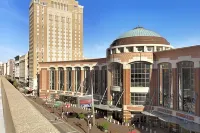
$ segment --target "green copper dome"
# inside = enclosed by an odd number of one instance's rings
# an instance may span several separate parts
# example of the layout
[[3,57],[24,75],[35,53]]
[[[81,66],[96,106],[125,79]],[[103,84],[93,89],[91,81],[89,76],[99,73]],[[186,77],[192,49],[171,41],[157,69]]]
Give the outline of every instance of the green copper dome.
[[123,38],[133,37],[142,36],[149,36],[160,37],[162,36],[150,30],[148,30],[142,27],[138,27],[134,28],[134,29],[129,31],[125,33],[119,37],[118,38],[118,39]]

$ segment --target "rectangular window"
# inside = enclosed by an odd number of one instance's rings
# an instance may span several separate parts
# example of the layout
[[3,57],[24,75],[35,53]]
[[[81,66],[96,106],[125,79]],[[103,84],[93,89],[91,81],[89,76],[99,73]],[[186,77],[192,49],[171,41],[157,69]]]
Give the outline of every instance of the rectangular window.
[[131,93],[131,104],[134,105],[145,105],[146,101],[146,95],[148,94],[144,93]]

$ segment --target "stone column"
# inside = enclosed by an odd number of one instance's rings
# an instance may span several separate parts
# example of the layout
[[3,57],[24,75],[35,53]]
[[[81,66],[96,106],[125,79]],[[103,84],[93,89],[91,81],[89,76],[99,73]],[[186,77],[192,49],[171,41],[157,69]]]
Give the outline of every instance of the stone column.
[[64,67],[64,91],[68,90],[67,89],[67,76],[66,71],[67,73],[66,67]]
[[126,109],[127,105],[130,105],[131,97],[130,89],[131,85],[130,81],[131,81],[130,79],[131,75],[130,64],[124,64],[123,67],[123,84],[122,82],[123,87],[122,88],[122,93],[124,89],[123,98],[122,96],[123,100],[123,119],[125,122],[131,118],[131,114],[127,108]]
[[200,115],[200,81],[199,83],[200,79],[200,68],[195,68],[195,72],[194,70],[195,76],[194,78],[195,88],[194,88],[196,93],[195,96],[196,94],[195,108],[195,115],[199,117]]
[[111,104],[112,100],[111,95],[111,91],[110,93],[111,89],[111,84],[112,86],[111,81],[112,83],[111,69],[109,65],[108,64],[107,71],[107,88],[108,86],[107,93],[107,104]]
[[177,97],[178,91],[178,86],[177,88],[178,84],[177,79],[178,81],[177,72],[177,68],[172,68],[172,75],[173,89],[173,108],[174,110],[178,110],[178,102],[177,104],[178,100],[178,95]]

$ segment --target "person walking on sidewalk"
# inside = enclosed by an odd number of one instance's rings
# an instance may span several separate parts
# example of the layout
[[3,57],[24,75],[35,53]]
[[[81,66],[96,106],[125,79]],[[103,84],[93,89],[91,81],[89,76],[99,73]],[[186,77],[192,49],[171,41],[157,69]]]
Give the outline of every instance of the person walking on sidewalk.
[[64,116],[64,111],[62,111],[61,117],[63,120]]

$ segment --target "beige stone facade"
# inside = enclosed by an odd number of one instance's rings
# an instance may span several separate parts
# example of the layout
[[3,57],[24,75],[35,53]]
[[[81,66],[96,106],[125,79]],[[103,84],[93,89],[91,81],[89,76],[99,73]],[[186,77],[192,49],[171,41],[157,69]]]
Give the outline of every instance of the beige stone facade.
[[29,84],[31,88],[36,89],[37,87],[37,74],[39,73],[38,62],[64,61],[73,60],[78,60],[83,59],[83,6],[80,6],[77,1],[73,0],[32,0],[30,4],[29,11],[29,18],[30,28],[29,32],[30,36],[29,41]]
[[28,82],[28,52],[27,54],[20,56],[19,61],[19,82],[24,85],[26,85]]
[[[176,118],[183,119],[199,124],[200,124],[200,102],[199,98],[200,92],[200,85],[199,81],[200,77],[200,46],[194,46],[176,49],[175,49],[164,39],[159,35],[153,32],[140,27],[138,27],[126,33],[121,37],[126,39],[124,46],[121,38],[116,39],[107,50],[107,58],[91,59],[69,61],[43,62],[39,63],[40,79],[39,85],[40,97],[44,98],[54,93],[72,97],[78,93],[79,96],[83,96],[91,93],[91,89],[93,89],[95,99],[99,100],[99,105],[108,105],[107,109],[99,108],[102,110],[109,110],[110,106],[114,106],[113,117],[124,120],[142,121],[146,120],[146,116],[143,115],[144,112],[157,112],[167,114]],[[154,44],[146,42],[150,38],[145,36],[153,36],[150,42],[158,42]],[[97,110],[100,106],[96,106]],[[80,88],[78,90],[77,84]],[[145,39],[143,40],[137,40],[139,39]],[[136,44],[137,41],[140,44]]]

